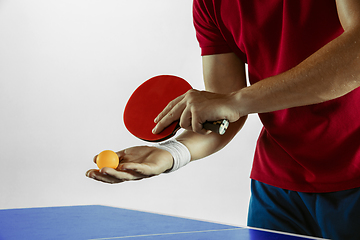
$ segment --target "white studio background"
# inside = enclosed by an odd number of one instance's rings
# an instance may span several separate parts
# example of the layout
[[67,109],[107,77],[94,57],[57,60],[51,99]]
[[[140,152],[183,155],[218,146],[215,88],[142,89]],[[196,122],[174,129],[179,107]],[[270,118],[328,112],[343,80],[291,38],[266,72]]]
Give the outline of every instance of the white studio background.
[[200,51],[192,23],[192,0],[138,0],[134,1],[116,0],[31,0],[0,0],[0,209],[12,208],[98,204],[155,212],[245,226],[250,192],[249,188],[250,182],[249,178],[255,143],[261,126],[256,115],[250,116],[244,128],[225,149],[203,160],[192,163],[177,172],[140,181],[113,185],[108,185],[85,178],[85,172],[91,168],[96,168],[92,161],[93,156],[106,148],[116,151],[130,146],[147,144],[128,134],[122,121],[123,108],[132,91],[145,80],[158,74],[174,74],[187,79],[195,88],[203,89]]

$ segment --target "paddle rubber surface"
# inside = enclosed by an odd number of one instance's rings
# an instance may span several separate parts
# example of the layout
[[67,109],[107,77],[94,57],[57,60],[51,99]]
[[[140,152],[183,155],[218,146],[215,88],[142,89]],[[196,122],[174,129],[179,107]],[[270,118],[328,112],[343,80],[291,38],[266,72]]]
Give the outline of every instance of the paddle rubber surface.
[[124,122],[127,129],[135,136],[145,141],[156,142],[166,140],[174,135],[179,127],[178,121],[174,122],[159,134],[153,134],[152,130],[155,126],[154,120],[163,109],[167,106],[169,102],[182,95],[192,88],[190,84],[180,77],[169,75],[161,75],[152,78],[140,85],[132,94],[128,101],[124,111]]

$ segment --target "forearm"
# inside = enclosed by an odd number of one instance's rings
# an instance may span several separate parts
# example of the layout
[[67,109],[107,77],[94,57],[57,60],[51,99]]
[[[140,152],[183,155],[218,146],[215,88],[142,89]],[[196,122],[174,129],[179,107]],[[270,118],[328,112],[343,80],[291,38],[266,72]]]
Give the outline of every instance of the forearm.
[[191,156],[191,160],[197,160],[208,156],[220,150],[228,144],[243,126],[246,120],[247,116],[240,118],[237,122],[231,123],[229,127],[224,135],[220,135],[215,133],[211,133],[206,135],[198,134],[191,131],[185,131],[180,135],[176,139],[181,142],[189,149]]
[[[231,93],[233,91],[246,87],[245,64],[233,53],[225,54],[203,56],[203,66],[204,82],[206,90],[211,92],[225,94]],[[220,135],[213,133],[205,135],[199,134],[192,131],[185,131],[176,139],[178,140],[187,146],[191,154],[192,160],[200,159],[208,156],[220,150],[227,145],[242,128],[248,116],[244,116],[235,122],[232,122],[224,135]]]
[[238,91],[234,95],[240,106],[239,112],[240,116],[255,113],[269,112],[293,107],[302,106],[319,103],[340,97],[360,86],[360,32],[356,27],[345,32],[340,36],[316,52],[297,66],[290,70],[279,75],[265,79],[251,86]]
[[[197,96],[201,98],[202,110],[207,113],[213,112],[220,113],[233,108],[228,106],[227,96],[232,92],[245,87],[246,85],[245,64],[233,53],[226,53],[224,54],[218,54],[203,56],[203,67],[204,81],[206,92],[196,91]],[[193,109],[194,105],[190,108],[186,108],[186,100],[182,99],[166,111],[164,111],[157,117],[159,118],[155,130],[159,132],[175,120],[180,119],[180,125],[186,129],[177,139],[187,147],[191,155],[191,160],[197,160],[208,156],[218,151],[228,144],[243,126],[247,117],[229,119],[226,115],[216,116],[211,116],[209,120],[214,121],[220,119],[227,119],[231,122],[229,127],[224,135],[220,135],[215,133],[205,134],[194,133],[192,129],[194,126],[190,120],[196,119],[198,112],[191,113],[190,116],[184,115],[185,109]],[[187,94],[180,97],[186,98]],[[201,127],[202,122],[199,121]]]

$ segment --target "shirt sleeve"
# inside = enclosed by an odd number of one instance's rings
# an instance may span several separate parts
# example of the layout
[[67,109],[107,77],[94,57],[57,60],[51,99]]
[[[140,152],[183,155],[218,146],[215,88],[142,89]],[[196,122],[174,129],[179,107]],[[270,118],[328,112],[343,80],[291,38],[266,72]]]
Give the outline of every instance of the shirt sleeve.
[[214,11],[213,0],[194,0],[193,5],[193,16],[194,26],[196,31],[196,35],[201,51],[201,56],[208,55],[226,53],[232,52],[231,48],[229,47],[220,30],[216,23]]

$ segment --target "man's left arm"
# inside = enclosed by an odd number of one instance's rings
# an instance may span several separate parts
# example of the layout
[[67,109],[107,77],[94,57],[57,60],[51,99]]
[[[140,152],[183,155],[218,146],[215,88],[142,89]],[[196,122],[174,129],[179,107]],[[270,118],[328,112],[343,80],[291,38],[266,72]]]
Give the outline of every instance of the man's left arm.
[[[157,127],[158,132],[175,120],[189,116],[193,118],[200,119],[199,123],[221,119],[228,119],[232,122],[236,121],[241,117],[253,113],[259,113],[270,112],[294,107],[303,106],[320,103],[340,97],[352,91],[360,86],[360,0],[336,0],[338,13],[344,32],[338,37],[324,46],[298,65],[291,69],[281,74],[268,78],[262,80],[248,87],[239,90],[232,93],[220,96],[214,96],[215,101],[205,101],[201,92],[190,92],[176,99],[172,107],[168,107],[159,115]],[[190,126],[188,130],[203,133],[203,129]],[[216,108],[210,108],[214,102],[218,103]],[[185,112],[190,110],[191,108],[191,113]]]
[[344,32],[338,37],[313,54],[297,66],[290,70],[279,75],[268,78],[240,91],[236,93],[240,107],[239,111],[239,115],[255,113],[269,112],[293,107],[302,106],[319,103],[340,97],[352,91],[360,86],[360,0],[337,0],[336,2],[339,16]]

